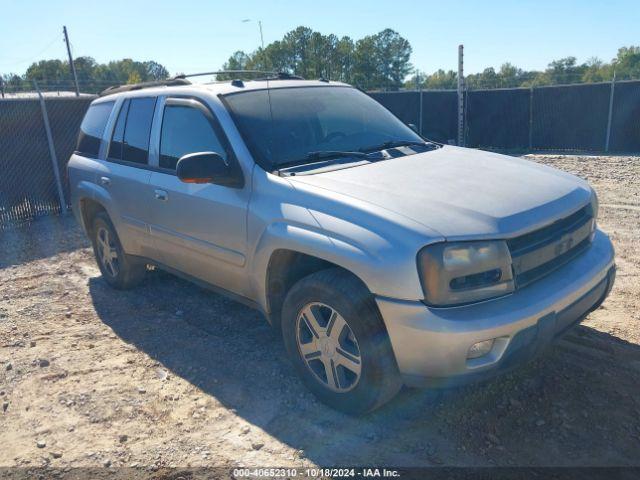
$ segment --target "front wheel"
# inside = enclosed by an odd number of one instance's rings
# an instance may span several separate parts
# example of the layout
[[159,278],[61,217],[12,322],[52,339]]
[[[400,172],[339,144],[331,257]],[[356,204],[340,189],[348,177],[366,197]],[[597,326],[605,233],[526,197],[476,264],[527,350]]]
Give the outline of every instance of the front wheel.
[[306,385],[321,401],[334,408],[350,414],[361,414],[375,409],[391,399],[401,387],[401,381],[387,332],[372,295],[357,278],[345,271],[337,268],[314,273],[296,283],[287,294],[282,310],[282,331],[287,352],[297,371]]

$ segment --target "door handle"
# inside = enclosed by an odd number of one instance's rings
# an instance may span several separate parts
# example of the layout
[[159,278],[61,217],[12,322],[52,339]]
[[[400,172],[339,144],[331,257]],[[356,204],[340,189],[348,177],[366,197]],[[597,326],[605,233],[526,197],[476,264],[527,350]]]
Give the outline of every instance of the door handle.
[[168,199],[168,194],[166,191],[157,189],[154,191],[155,197],[156,199],[162,201],[167,201]]
[[100,176],[99,182],[101,185],[108,186],[111,184],[111,180],[109,177],[103,176],[101,178]]

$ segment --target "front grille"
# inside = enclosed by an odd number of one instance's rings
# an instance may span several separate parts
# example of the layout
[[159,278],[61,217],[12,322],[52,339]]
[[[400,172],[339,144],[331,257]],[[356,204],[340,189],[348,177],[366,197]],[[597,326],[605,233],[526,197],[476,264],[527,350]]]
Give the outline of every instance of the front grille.
[[570,261],[588,248],[590,241],[591,227],[593,215],[591,205],[587,205],[576,212],[545,227],[507,241],[511,256],[515,281],[518,288],[525,286],[541,278]]

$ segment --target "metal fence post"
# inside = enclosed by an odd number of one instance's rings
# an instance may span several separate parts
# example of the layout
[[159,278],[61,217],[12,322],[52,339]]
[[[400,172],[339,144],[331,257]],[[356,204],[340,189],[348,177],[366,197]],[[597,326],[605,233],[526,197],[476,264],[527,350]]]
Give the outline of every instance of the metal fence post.
[[533,141],[533,100],[534,90],[533,86],[531,87],[530,87],[529,110],[529,136],[528,140],[529,146],[529,150],[532,150]]
[[34,79],[34,85],[39,97],[40,105],[49,149],[52,166],[55,178],[60,207],[60,211],[62,215],[66,215],[67,206],[61,181],[58,162],[50,126],[44,97],[38,86],[37,82]]
[[423,134],[423,94],[422,87],[420,87],[419,96],[419,127],[419,132],[422,137]]
[[611,127],[612,121],[613,107],[615,87],[616,75],[615,69],[614,68],[613,77],[611,82],[609,103],[608,118],[605,145],[605,152],[609,152],[610,142]]
[[463,90],[464,86],[463,63],[463,45],[459,45],[458,54],[458,74],[457,83],[458,105],[458,146],[464,146],[464,103]]

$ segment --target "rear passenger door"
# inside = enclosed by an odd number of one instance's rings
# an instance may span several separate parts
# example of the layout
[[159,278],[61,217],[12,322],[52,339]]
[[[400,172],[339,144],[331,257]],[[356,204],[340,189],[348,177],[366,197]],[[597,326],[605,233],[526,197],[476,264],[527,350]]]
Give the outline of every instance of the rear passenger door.
[[180,157],[195,152],[217,152],[228,162],[238,162],[222,129],[214,114],[206,104],[193,98],[167,98],[162,103],[162,122],[157,138],[157,154],[158,168],[152,173],[150,183],[154,190],[152,204],[151,233],[164,261],[167,266],[237,294],[244,295],[247,289],[245,270],[246,240],[246,217],[250,188],[246,181],[244,187],[236,188],[212,184],[191,184],[180,181],[176,175],[176,165]]
[[107,191],[113,206],[112,218],[125,251],[130,254],[153,258],[156,253],[150,236],[148,223],[150,210],[149,183],[151,172],[148,162],[149,143],[157,98],[152,97],[125,98],[121,103],[109,143],[104,167],[97,177],[98,184]]

